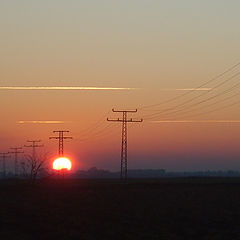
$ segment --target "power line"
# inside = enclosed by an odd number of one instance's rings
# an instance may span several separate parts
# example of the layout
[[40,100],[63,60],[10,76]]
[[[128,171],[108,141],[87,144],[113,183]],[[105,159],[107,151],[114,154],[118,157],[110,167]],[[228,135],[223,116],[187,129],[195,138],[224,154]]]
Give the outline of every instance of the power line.
[[13,148],[9,148],[15,151],[9,152],[10,153],[14,154],[15,158],[14,164],[15,168],[15,176],[18,176],[18,170],[19,166],[18,165],[18,154],[25,153],[22,151],[17,151],[22,149],[22,147],[21,147],[17,147]]
[[[191,108],[192,108],[206,102],[211,101],[211,100],[221,96],[230,92],[233,90],[235,90],[240,86],[240,82],[239,82],[233,86],[232,87],[221,92],[198,102],[190,105],[189,104],[188,109],[180,109],[167,113],[167,115],[172,114],[179,113],[185,113],[193,111],[199,109],[195,109],[191,110]],[[147,116],[151,117],[147,119],[151,119],[164,112],[157,112],[159,113],[154,113],[150,115]],[[239,95],[239,93],[237,93],[230,97],[227,97],[226,100],[235,96]],[[222,102],[222,100],[220,100],[213,104],[214,105],[218,103],[218,102]],[[211,104],[208,105],[204,107],[207,107],[213,105]],[[190,111],[189,109],[190,107]]]
[[[184,102],[167,109],[164,109],[160,111],[150,114],[144,116],[144,118],[147,118],[158,115],[163,113],[170,112],[180,107],[182,107],[191,102],[202,96],[207,94],[210,92],[211,92],[220,86],[236,77],[236,76],[240,75],[240,72],[236,73],[238,74],[235,74],[229,78],[219,84],[213,88],[209,91],[192,98]],[[226,93],[229,92],[234,89],[240,85],[239,81],[238,83],[228,89],[223,91],[220,93],[210,97],[204,100],[202,100],[196,103],[191,104],[190,107],[194,107],[195,106],[213,99]],[[175,113],[181,111],[181,109],[173,112],[171,113]]]
[[[150,108],[158,106],[175,101],[176,100],[181,99],[181,98],[191,94],[194,90],[190,91],[189,91],[175,97],[169,99],[160,103],[149,105],[142,106],[141,108],[138,109],[144,110],[142,109]],[[232,66],[223,72],[206,82],[202,84],[195,88],[193,89],[198,89],[203,87],[209,84],[222,77],[236,68],[240,65],[240,62],[238,62],[238,63]]]
[[112,124],[105,125],[105,122],[107,115],[111,112],[109,111],[105,114],[95,122],[95,124],[87,128],[80,133],[81,134],[81,138],[76,138],[82,142],[85,142],[90,140],[95,137],[99,138],[103,136],[108,135],[113,132],[109,132],[110,129],[114,127],[113,126]]
[[104,125],[106,117],[107,117],[110,112],[109,110],[107,113],[102,116],[92,125],[85,129],[80,132],[81,135],[87,135],[95,130],[99,129],[102,125]]
[[107,118],[107,121],[116,122],[121,122],[122,124],[122,136],[121,155],[121,179],[127,179],[127,167],[128,163],[127,154],[127,123],[129,122],[133,123],[134,122],[142,122],[143,120],[144,119],[138,120],[128,119],[127,116],[128,113],[135,113],[137,112],[137,108],[136,110],[116,110],[112,109],[113,113],[114,112],[122,113],[122,119],[118,118],[119,119],[111,119]]
[[[231,96],[229,96],[225,98],[214,102],[205,106],[205,105],[197,109],[194,109],[181,112],[181,114],[191,113],[191,112],[203,109],[205,109],[212,106],[216,105],[222,102],[226,102],[225,101],[233,98],[239,95],[240,95],[240,92],[237,92],[237,93]],[[196,113],[197,115],[201,115],[203,113]],[[210,112],[214,112],[216,110],[210,110]],[[154,119],[154,116],[153,118],[150,118],[147,120]],[[223,107],[219,108],[221,110],[222,108]],[[168,119],[169,121],[169,118],[165,118]],[[231,102],[230,105],[232,104]]]
[[116,131],[117,129],[115,125],[110,124],[108,125],[100,131],[93,134],[85,138],[79,139],[78,140],[82,141],[80,142],[95,141],[97,139],[101,139],[106,137],[107,136],[113,135]]
[[66,131],[61,130],[57,131],[53,131],[53,133],[58,133],[58,136],[56,137],[49,137],[49,139],[55,139],[59,140],[59,156],[64,156],[64,140],[68,139],[72,139],[74,138],[67,136],[69,137],[65,137],[64,134],[65,133],[69,133],[69,131]]
[[27,142],[33,143],[30,145],[24,145],[24,147],[32,148],[32,158],[34,162],[36,159],[36,148],[45,146],[43,145],[38,145],[37,143],[41,142],[41,140],[27,140]]
[[85,139],[83,138],[80,140],[84,140],[92,138],[97,137],[108,134],[111,129],[115,127],[111,124],[107,124],[109,125],[105,125],[105,127],[100,129],[99,131],[88,134],[88,135]]
[[2,152],[1,151],[0,156],[2,159],[2,166],[3,176],[5,179],[6,175],[6,158],[11,157],[7,155],[10,153],[8,152]]
[[[232,103],[219,107],[216,108],[205,112],[199,113],[194,114],[187,117],[195,117],[201,115],[207,114],[215,112],[219,110],[221,110],[232,107],[233,106],[240,104],[240,101],[237,101]],[[174,119],[170,119],[168,120],[172,120]]]
[[[240,92],[235,93],[237,94],[232,95],[220,100],[218,100],[210,104],[199,107],[201,108],[189,109],[191,110],[187,109],[186,111],[181,112],[181,114],[184,114],[199,110],[211,107],[212,106],[216,105],[222,102],[226,102],[225,101],[233,98],[239,95],[240,95]],[[171,112],[170,114],[172,114]],[[202,102],[203,104],[203,101]]]

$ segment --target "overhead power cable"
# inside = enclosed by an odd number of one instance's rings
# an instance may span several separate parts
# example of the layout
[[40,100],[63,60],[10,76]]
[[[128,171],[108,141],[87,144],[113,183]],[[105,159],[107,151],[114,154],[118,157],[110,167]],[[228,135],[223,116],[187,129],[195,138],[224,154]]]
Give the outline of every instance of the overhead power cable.
[[[195,114],[187,116],[185,117],[192,118],[198,116],[207,114],[212,113],[217,111],[226,109],[234,106],[240,104],[240,103],[239,99],[238,101],[236,101],[232,103],[219,107],[216,108],[208,111]],[[169,120],[180,120],[175,118],[174,118],[172,119],[166,119]]]
[[[187,110],[188,112],[189,108],[190,108],[194,107],[206,102],[211,101],[211,100],[221,96],[232,91],[233,91],[240,86],[240,82],[238,82],[231,87],[219,93],[205,99],[192,104],[186,107],[188,108],[182,109],[178,109],[176,108],[184,106],[191,101],[187,101],[182,104],[180,104],[168,109],[165,109],[161,111],[155,113],[149,114],[143,117],[147,119],[155,116],[155,117],[163,113],[168,114],[174,114],[180,112],[181,114],[182,110],[184,112]],[[239,75],[240,75],[240,72],[239,72],[233,76],[232,77],[227,79],[228,81],[234,78]],[[191,98],[190,100],[192,100]]]
[[[207,105],[208,106],[203,105],[205,106],[202,106],[199,108],[189,110],[189,109],[186,111],[181,112],[181,117],[182,115],[183,114],[189,113],[203,109],[205,109],[218,104],[222,102],[226,102],[227,100],[232,99],[235,97],[240,95],[240,92],[237,92],[236,94],[229,96],[223,99],[219,100]],[[155,117],[151,118],[148,119],[154,119]]]
[[232,66],[220,74],[216,76],[208,81],[202,84],[190,91],[188,91],[182,94],[175,97],[169,99],[160,103],[149,105],[143,106],[138,109],[143,110],[145,109],[159,106],[165,104],[169,103],[182,98],[186,96],[191,94],[191,93],[195,92],[195,90],[199,89],[213,82],[222,77],[236,68],[240,65],[240,62],[238,62],[238,63]]

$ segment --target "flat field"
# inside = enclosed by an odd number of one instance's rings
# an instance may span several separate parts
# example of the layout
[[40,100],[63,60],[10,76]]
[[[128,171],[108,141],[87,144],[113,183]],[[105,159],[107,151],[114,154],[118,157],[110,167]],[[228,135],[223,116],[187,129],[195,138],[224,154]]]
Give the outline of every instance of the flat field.
[[38,182],[33,186],[22,180],[12,180],[0,181],[0,239],[94,239],[122,239],[166,239],[170,240],[181,239],[208,239],[212,240],[219,239],[240,239],[240,179],[236,178],[182,178],[180,179],[136,180],[132,179],[125,182],[118,180],[84,180],[80,179],[50,180],[43,180]]

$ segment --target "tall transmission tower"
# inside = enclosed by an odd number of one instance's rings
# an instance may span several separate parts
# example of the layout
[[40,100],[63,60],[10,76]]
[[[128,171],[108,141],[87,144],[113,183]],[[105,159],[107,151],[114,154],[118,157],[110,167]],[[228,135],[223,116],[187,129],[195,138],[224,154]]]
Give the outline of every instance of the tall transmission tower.
[[69,133],[69,131],[66,131],[60,130],[58,131],[53,131],[53,133],[58,133],[58,136],[54,137],[49,137],[49,139],[55,139],[59,140],[59,156],[64,156],[64,140],[69,139],[73,139],[72,137],[68,136],[69,137],[64,136],[64,133]]
[[7,154],[9,154],[9,152],[2,152],[1,154],[0,152],[0,156],[2,159],[2,164],[3,176],[5,179],[6,175],[6,158],[11,157]]
[[29,145],[24,145],[24,147],[27,147],[32,148],[32,156],[34,162],[36,159],[36,148],[38,147],[42,147],[45,145],[38,145],[39,142],[41,142],[41,140],[28,140],[26,141],[33,144]]
[[122,124],[122,136],[121,155],[121,179],[127,179],[128,167],[127,169],[128,164],[127,147],[127,123],[129,122],[133,123],[138,122],[143,122],[143,119],[137,120],[133,120],[132,118],[128,119],[127,116],[128,113],[135,113],[137,112],[137,108],[136,110],[116,110],[112,109],[113,113],[114,112],[122,113],[122,119],[119,118],[115,119],[111,119],[107,118],[107,121],[116,122],[121,122]]
[[15,176],[18,176],[18,167],[19,169],[18,162],[18,154],[25,153],[22,151],[18,151],[22,149],[22,147],[17,147],[13,148],[9,148],[14,151],[10,152],[8,152],[14,154],[15,158],[14,162],[15,170]]

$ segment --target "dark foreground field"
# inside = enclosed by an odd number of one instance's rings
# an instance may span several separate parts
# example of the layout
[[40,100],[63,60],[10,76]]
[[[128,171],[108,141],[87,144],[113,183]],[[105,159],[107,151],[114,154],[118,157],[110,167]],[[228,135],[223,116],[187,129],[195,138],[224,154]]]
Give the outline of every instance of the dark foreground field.
[[63,182],[55,180],[50,180],[39,182],[34,186],[30,186],[26,182],[0,181],[0,239],[110,239],[192,239],[227,239],[240,239],[240,179],[222,179],[212,178],[195,179],[187,178],[182,179],[140,180],[132,180],[126,183],[115,180],[67,180]]

